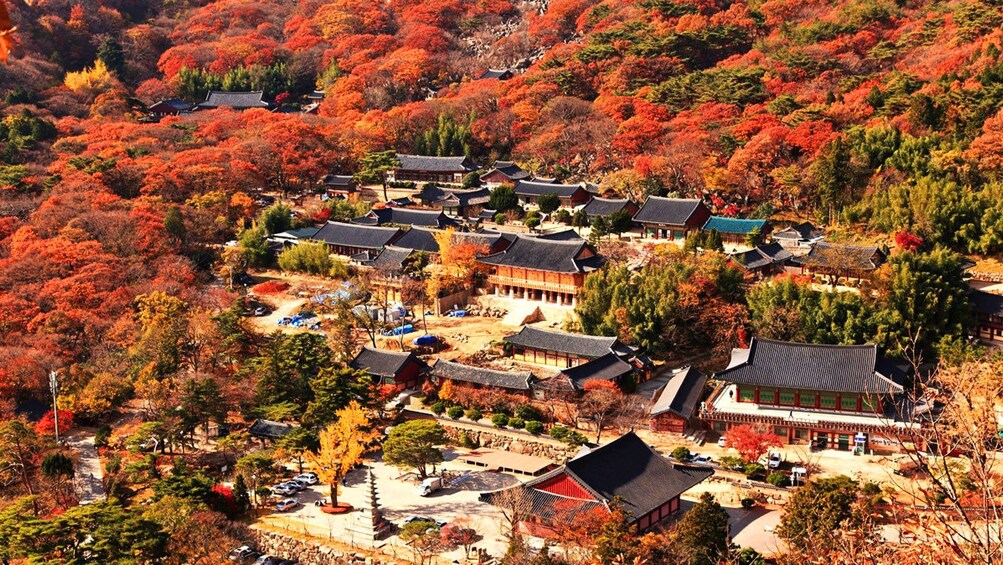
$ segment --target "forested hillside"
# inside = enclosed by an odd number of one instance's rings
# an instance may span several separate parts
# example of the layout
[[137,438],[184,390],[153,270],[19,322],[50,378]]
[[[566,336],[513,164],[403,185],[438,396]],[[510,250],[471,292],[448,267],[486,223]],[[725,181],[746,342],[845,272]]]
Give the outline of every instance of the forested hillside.
[[[539,174],[600,182],[604,192],[642,197],[649,194],[704,195],[721,214],[805,218],[868,229],[878,238],[904,232],[969,253],[995,254],[1003,245],[1003,187],[1000,183],[1003,86],[1000,6],[976,0],[933,2],[768,0],[764,2],[556,0],[552,2],[478,1],[252,1],[174,2],[11,0],[16,44],[9,64],[0,67],[3,122],[0,126],[0,328],[0,382],[5,390],[42,390],[45,367],[85,362],[97,370],[136,366],[137,322],[127,314],[138,295],[161,291],[210,309],[233,299],[222,291],[205,292],[198,284],[219,257],[213,245],[228,241],[258,211],[247,191],[259,187],[290,192],[308,190],[324,172],[355,173],[363,155],[382,150],[466,153],[480,164],[511,157]],[[200,101],[208,90],[260,90],[279,104],[297,104],[315,88],[327,92],[317,114],[215,110],[149,123],[142,118],[145,105],[170,97]],[[489,67],[514,67],[512,80],[472,80]]]

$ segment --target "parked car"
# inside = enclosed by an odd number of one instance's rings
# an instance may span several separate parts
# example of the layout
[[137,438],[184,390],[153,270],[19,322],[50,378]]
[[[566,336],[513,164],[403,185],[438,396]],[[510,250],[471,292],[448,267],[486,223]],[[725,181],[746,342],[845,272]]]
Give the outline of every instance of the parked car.
[[290,480],[285,482],[281,483],[295,490],[295,492],[299,492],[306,489],[308,485],[306,483],[300,482],[294,480]]
[[723,448],[726,447],[727,441],[726,436],[722,435],[721,435],[717,441],[717,445]]
[[296,494],[298,490],[284,483],[273,486],[270,490],[274,494],[284,496],[290,496]]
[[258,317],[267,316],[270,312],[269,308],[263,306],[259,306],[253,310],[253,316]]
[[300,481],[304,482],[309,485],[315,485],[319,483],[319,479],[317,475],[311,472],[312,473],[304,473],[296,476],[292,480]]
[[695,463],[701,463],[703,464],[710,463],[712,459],[710,456],[701,456],[697,455],[699,456],[693,457],[692,461]]
[[768,463],[768,467],[771,469],[778,469],[782,463],[782,459],[780,453],[774,452],[769,454]]
[[299,491],[305,490],[307,488],[312,484],[307,481],[296,478],[294,478],[286,482],[291,486],[293,486]]
[[407,518],[403,522],[404,525],[409,524],[415,522],[427,522],[435,524],[437,527],[442,528],[448,523],[444,521],[435,520],[431,518],[427,517],[413,515]]
[[236,562],[240,564],[246,564],[251,562],[257,558],[260,554],[248,546],[244,545],[233,549],[228,555],[228,559]]
[[286,565],[294,563],[293,561],[286,560],[275,556],[269,555],[261,555],[256,562],[252,565]]
[[296,508],[301,505],[296,499],[288,498],[283,500],[276,504],[276,510],[280,512],[285,512]]

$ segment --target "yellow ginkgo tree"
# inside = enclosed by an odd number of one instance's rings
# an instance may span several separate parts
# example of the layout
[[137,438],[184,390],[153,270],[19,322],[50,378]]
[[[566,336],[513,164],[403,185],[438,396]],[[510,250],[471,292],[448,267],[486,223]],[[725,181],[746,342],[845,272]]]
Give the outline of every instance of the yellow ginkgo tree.
[[338,485],[347,472],[362,461],[362,457],[379,433],[372,428],[368,412],[354,400],[347,407],[336,412],[336,420],[319,432],[319,449],[315,452],[306,452],[306,458],[320,480],[330,486],[330,495],[332,506],[337,507]]

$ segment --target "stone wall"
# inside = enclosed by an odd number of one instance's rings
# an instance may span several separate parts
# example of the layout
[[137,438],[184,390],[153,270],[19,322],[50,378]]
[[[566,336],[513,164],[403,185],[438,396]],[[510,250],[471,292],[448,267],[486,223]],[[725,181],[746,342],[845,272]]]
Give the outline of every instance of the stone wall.
[[447,436],[455,443],[459,443],[460,432],[465,432],[470,440],[481,447],[541,457],[560,463],[573,456],[577,453],[579,448],[570,446],[558,441],[526,433],[509,431],[503,432],[497,432],[487,429],[480,430],[469,427],[452,425],[450,422],[439,419],[439,423],[445,428]]
[[295,538],[284,534],[252,527],[249,531],[257,551],[287,559],[295,560],[302,565],[345,565],[350,564],[373,565],[395,565],[400,562],[384,556],[373,556],[347,547],[339,548],[315,542]]

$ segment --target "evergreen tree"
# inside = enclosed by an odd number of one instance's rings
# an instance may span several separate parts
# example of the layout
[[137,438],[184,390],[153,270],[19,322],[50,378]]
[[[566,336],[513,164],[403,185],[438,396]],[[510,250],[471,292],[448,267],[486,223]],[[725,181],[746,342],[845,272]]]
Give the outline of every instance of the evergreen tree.
[[690,565],[715,565],[728,555],[729,516],[727,512],[714,498],[712,494],[706,492],[701,495],[699,502],[686,512],[674,529],[674,541],[683,563]]
[[233,492],[236,509],[238,513],[242,514],[248,511],[251,506],[250,494],[242,474],[237,474],[235,481],[234,480]]
[[125,65],[125,56],[124,51],[120,43],[113,36],[108,36],[103,39],[98,48],[97,53],[97,58],[102,61],[109,70],[121,75]]

